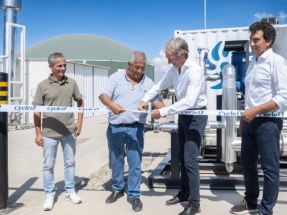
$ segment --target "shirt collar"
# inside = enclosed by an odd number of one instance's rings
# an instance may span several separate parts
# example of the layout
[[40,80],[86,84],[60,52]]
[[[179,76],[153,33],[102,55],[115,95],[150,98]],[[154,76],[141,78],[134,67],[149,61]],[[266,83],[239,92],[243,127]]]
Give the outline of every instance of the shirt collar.
[[[138,83],[141,84],[143,83],[145,78],[145,74],[143,74],[143,77],[142,80]],[[126,71],[125,73],[125,77],[128,82],[130,82],[130,80],[128,78],[126,74]]]
[[190,67],[192,63],[191,59],[192,58],[188,57],[184,64],[181,68],[181,72],[184,68],[185,70],[185,67]]
[[[48,78],[50,84],[55,83],[55,82],[58,83],[58,81],[54,80],[52,76],[52,74],[50,74]],[[63,80],[62,78],[61,84],[65,82],[66,83],[68,83],[68,77],[64,75]]]
[[[259,58],[258,61],[262,58],[264,60],[266,60],[268,56],[272,53],[273,53],[273,52],[272,48],[270,48],[264,52]],[[255,58],[256,60],[256,55]]]

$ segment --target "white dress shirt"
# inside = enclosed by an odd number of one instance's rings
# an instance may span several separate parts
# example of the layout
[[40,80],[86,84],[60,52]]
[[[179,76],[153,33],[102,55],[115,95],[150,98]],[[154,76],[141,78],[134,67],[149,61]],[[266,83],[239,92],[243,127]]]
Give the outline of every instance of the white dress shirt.
[[207,100],[205,94],[205,79],[204,72],[199,65],[188,57],[184,64],[181,68],[181,72],[179,75],[179,69],[172,66],[167,72],[160,82],[159,82],[149,90],[146,94],[143,99],[144,102],[148,102],[163,90],[167,88],[172,84],[176,94],[177,102],[170,106],[163,108],[159,109],[161,117],[168,115],[177,113],[187,109],[202,108],[207,105]]
[[287,106],[287,61],[281,56],[273,52],[274,51],[270,48],[262,54],[256,63],[256,56],[253,57],[248,67],[246,76],[245,81],[246,90],[245,97],[245,108],[246,110],[266,103],[272,100],[278,105],[280,111],[284,111]]

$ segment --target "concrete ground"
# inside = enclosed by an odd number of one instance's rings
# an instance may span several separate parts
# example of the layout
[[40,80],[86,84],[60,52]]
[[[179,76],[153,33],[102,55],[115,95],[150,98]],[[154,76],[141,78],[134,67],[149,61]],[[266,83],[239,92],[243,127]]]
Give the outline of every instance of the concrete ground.
[[[36,145],[34,141],[35,137],[35,133],[34,129],[28,129],[9,132],[9,202],[23,203],[25,205],[9,214],[11,215],[26,214],[72,214],[105,214],[109,215],[116,214],[134,214],[131,204],[127,200],[127,195],[110,205],[105,204],[105,199],[110,195],[110,191],[89,191],[81,190],[77,193],[83,200],[82,204],[76,205],[64,200],[64,167],[61,147],[59,147],[55,169],[56,193],[57,200],[52,211],[48,212],[43,211],[42,207],[45,200],[44,192],[42,184],[42,166],[43,162],[42,153],[42,148]],[[151,132],[146,132],[145,139],[144,156],[158,156],[147,171],[143,172],[141,188],[143,192],[141,199],[143,203],[143,210],[138,213],[147,215],[160,214],[180,214],[185,205],[166,206],[164,202],[177,193],[177,190],[168,189],[149,189],[146,185],[147,178],[161,160],[166,152],[170,149],[170,134],[162,132],[158,134]],[[77,145],[76,162],[76,184],[108,163],[108,148],[105,133],[108,125],[107,116],[101,116],[92,118],[84,119],[82,134],[80,135],[80,139],[87,138],[81,144]],[[202,214],[209,215],[219,215],[228,214],[231,207],[243,199],[244,191],[225,191],[201,190],[201,202]],[[274,209],[274,214],[279,215],[287,214],[287,192],[280,192],[277,204]]]

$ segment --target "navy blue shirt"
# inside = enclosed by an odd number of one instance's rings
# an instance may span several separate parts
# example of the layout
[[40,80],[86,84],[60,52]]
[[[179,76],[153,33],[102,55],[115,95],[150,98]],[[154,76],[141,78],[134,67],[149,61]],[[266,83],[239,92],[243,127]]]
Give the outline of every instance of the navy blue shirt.
[[[105,84],[101,91],[100,95],[107,94],[111,99],[113,103],[120,105],[122,108],[132,110],[138,110],[138,107],[145,94],[154,86],[154,82],[149,78],[144,75],[141,81],[132,88],[132,84],[128,78],[125,71],[118,71],[110,76],[108,80]],[[113,112],[109,114],[109,123],[114,125],[121,124],[131,124],[135,122],[145,123],[147,115],[146,113],[135,113],[130,111],[126,111],[116,116]],[[161,99],[160,95],[158,95],[150,102],[153,104]]]

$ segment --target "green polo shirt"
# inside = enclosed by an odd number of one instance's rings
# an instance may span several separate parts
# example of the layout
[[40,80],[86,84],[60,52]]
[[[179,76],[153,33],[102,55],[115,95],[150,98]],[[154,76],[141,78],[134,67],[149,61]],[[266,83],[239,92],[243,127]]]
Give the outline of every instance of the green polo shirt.
[[[82,96],[77,85],[76,81],[72,79],[65,76],[60,84],[52,78],[52,73],[47,79],[41,82],[38,86],[34,100],[32,104],[36,106],[59,106],[72,107],[72,98],[76,101],[82,99]],[[68,135],[72,133],[76,130],[76,127],[74,113],[51,113],[47,112],[43,113],[42,120],[43,118],[42,127],[42,135],[46,137],[55,138],[61,138]]]

